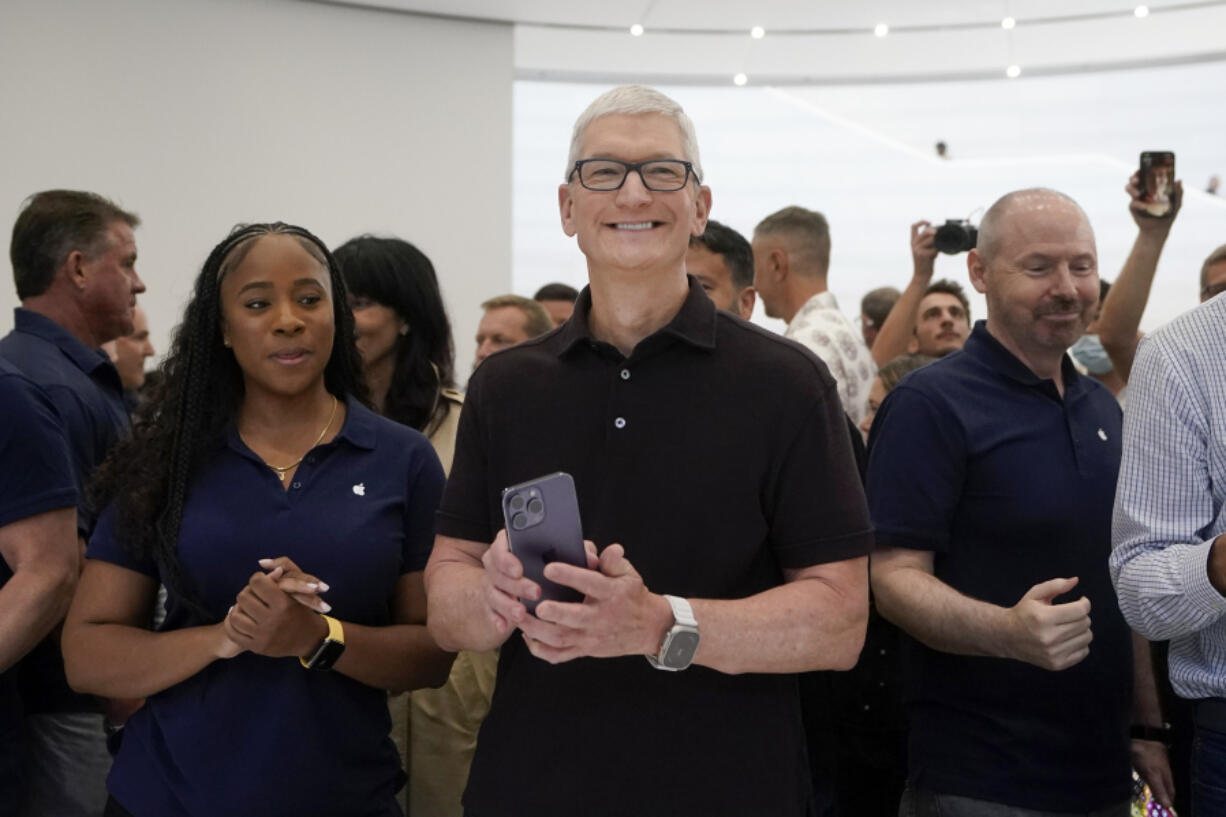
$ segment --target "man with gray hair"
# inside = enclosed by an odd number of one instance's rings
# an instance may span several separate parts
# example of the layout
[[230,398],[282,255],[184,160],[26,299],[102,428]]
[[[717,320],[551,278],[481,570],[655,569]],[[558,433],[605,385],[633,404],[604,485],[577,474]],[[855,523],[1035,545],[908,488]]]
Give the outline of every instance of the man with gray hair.
[[871,570],[877,610],[907,633],[903,651],[910,732],[908,787],[899,814],[986,817],[1049,817],[1068,814],[1127,817],[1131,790],[1130,758],[1166,806],[1171,802],[1170,770],[1161,743],[1129,739],[1129,724],[1161,725],[1147,651],[1134,667],[1131,636],[1116,602],[1107,569],[1112,501],[1120,460],[1121,412],[1109,391],[1075,370],[1065,350],[1080,337],[1097,307],[1099,286],[1095,238],[1083,210],[1064,194],[1038,188],[1010,193],[987,210],[968,264],[972,285],[987,298],[987,320],[978,322],[962,350],[917,370],[891,390],[878,410],[869,439],[868,491],[877,540]]
[[[453,466],[438,517],[436,545],[426,570],[431,634],[445,650],[501,648],[493,704],[480,734],[464,803],[466,814],[614,817],[635,814],[800,817],[806,813],[809,779],[795,672],[851,667],[861,648],[867,616],[866,557],[872,536],[843,411],[829,373],[809,351],[716,308],[684,266],[690,238],[703,233],[710,207],[692,124],[676,102],[650,89],[630,85],[601,95],[577,120],[559,200],[562,228],[586,255],[589,279],[567,324],[487,359],[470,380]],[[508,546],[498,497],[504,488],[559,471],[572,474],[587,544],[586,567],[551,561],[538,584]],[[556,600],[558,586],[576,591],[582,603]]]
[[[55,408],[67,438],[78,489],[77,529],[83,543],[92,531],[97,512],[87,500],[85,488],[93,472],[127,428],[128,418],[121,379],[100,345],[133,332],[136,295],[146,288],[135,271],[136,249],[133,231],[140,219],[97,194],[53,189],[29,197],[13,226],[10,254],[16,287],[22,306],[16,310],[14,330],[0,341],[0,355],[42,389]],[[25,658],[18,671],[25,715],[27,805],[23,815],[97,815],[106,798],[104,782],[111,763],[105,745],[103,709],[95,698],[76,694],[68,687],[57,642],[49,638]]]
[[836,299],[827,286],[831,244],[828,222],[821,213],[796,206],[788,206],[763,219],[755,228],[752,244],[755,270],[754,285],[769,317],[781,318],[789,324],[784,335],[808,347],[825,363],[838,385],[838,393],[846,412],[858,426],[867,411],[868,395],[876,370],[871,354],[852,325],[839,309]]

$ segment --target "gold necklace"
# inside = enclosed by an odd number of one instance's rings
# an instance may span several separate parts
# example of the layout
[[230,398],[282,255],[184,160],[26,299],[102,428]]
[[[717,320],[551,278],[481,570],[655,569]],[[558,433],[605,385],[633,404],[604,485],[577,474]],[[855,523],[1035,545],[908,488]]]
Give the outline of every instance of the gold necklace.
[[288,471],[298,465],[304,460],[306,455],[318,445],[323,438],[333,422],[338,404],[337,398],[333,394],[333,403],[330,415],[326,424],[315,441],[299,459],[289,465],[281,467],[273,465],[270,463],[265,463],[270,468],[275,471],[282,482],[286,480]]

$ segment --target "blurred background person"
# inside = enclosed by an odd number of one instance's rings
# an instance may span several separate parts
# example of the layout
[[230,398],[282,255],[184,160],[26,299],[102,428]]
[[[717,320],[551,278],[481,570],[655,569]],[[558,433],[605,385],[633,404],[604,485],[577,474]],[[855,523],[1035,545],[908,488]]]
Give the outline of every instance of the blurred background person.
[[751,245],[740,233],[714,220],[709,220],[701,236],[691,237],[686,257],[686,271],[696,278],[717,307],[747,320],[752,316],[755,303],[753,255]]
[[[364,235],[337,247],[335,257],[344,277],[354,314],[356,342],[373,405],[385,416],[427,434],[447,474],[450,470],[463,397],[454,387],[454,345],[434,266],[420,250],[405,240]],[[446,684],[439,689],[423,689],[390,698],[393,737],[411,777],[400,801],[410,815],[457,815],[479,727],[488,710],[496,671],[497,652],[458,654]]]
[[453,338],[434,267],[428,257],[408,241],[364,235],[346,242],[335,250],[335,257],[345,279],[355,323],[355,339],[372,404],[380,414],[419,431],[429,437],[446,471],[450,465],[462,397],[455,388]]
[[151,341],[147,318],[143,309],[137,304],[133,309],[133,332],[102,344],[102,348],[115,366],[123,386],[125,399],[131,411],[135,409],[139,391],[146,382],[145,360],[157,354]]
[[578,296],[578,290],[566,284],[554,282],[543,286],[534,294],[533,299],[542,305],[550,316],[555,326],[560,325],[568,319],[574,310],[574,303]]
[[511,294],[506,294],[489,299],[481,304],[484,314],[479,324],[476,339],[477,348],[474,361],[474,370],[491,354],[547,332],[555,326],[553,319],[541,304],[534,300]]
[[861,301],[861,330],[865,343],[871,350],[882,326],[902,293],[897,288],[890,286],[875,288],[866,294]]
[[933,356],[918,354],[907,354],[896,358],[880,368],[869,392],[867,413],[859,428],[867,442],[873,420],[886,395],[909,373],[936,360]]
[[[133,306],[145,286],[136,271],[137,249],[134,232],[141,219],[96,193],[49,189],[27,198],[14,224],[9,251],[20,307],[15,310],[13,331],[0,340],[0,355],[37,385],[54,406],[67,438],[78,491],[77,525],[82,549],[96,522],[96,510],[85,489],[92,474],[129,427],[128,409],[118,372],[99,346],[133,331]],[[108,714],[121,721],[126,705],[114,709],[96,697],[74,693],[65,678],[60,646],[55,638],[47,638],[23,660],[18,673],[24,712],[25,812],[27,816],[68,817],[94,815],[105,800],[105,780],[112,763],[105,743]]]
[[868,393],[876,368],[871,355],[846,317],[841,313],[835,296],[828,288],[831,241],[829,225],[823,214],[797,206],[788,206],[766,217],[755,228],[752,241],[755,269],[754,286],[769,317],[781,318],[788,323],[785,336],[806,346],[825,363],[836,382],[843,408],[856,425],[864,416]]

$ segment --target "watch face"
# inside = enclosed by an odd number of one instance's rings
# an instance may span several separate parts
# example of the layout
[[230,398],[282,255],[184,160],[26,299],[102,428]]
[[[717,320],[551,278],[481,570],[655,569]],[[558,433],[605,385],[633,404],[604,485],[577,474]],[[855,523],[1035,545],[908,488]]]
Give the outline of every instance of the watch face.
[[699,643],[699,634],[695,632],[682,630],[673,633],[668,643],[665,653],[662,657],[661,663],[665,666],[671,668],[683,668],[688,666],[692,661]]
[[331,669],[336,661],[344,651],[345,647],[345,643],[326,639],[310,663],[310,669],[325,670]]

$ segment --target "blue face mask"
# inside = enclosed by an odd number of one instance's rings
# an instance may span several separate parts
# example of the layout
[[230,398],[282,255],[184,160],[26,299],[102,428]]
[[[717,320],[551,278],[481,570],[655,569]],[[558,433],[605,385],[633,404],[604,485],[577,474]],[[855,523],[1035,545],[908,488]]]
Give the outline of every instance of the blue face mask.
[[1074,359],[1092,375],[1105,375],[1113,370],[1113,365],[1101,343],[1098,336],[1094,334],[1085,334],[1069,350]]

